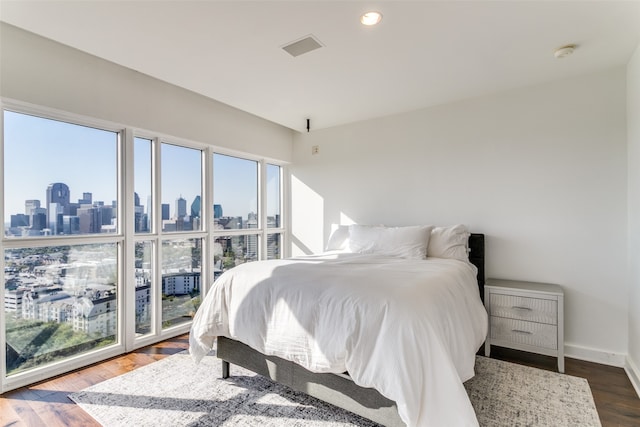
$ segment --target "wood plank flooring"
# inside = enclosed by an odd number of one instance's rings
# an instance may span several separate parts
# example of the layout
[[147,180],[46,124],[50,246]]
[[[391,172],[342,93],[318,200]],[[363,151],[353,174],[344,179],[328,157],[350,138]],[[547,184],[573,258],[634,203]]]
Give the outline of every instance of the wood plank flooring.
[[[7,427],[21,426],[36,427],[99,426],[99,424],[67,398],[67,394],[71,393],[161,359],[188,348],[188,336],[184,335],[70,373],[41,383],[6,393],[0,397],[0,426]],[[589,382],[603,427],[625,427],[640,426],[640,401],[623,369],[566,358],[566,374],[587,378]],[[556,370],[556,359],[549,357],[511,350],[492,347],[492,357],[552,371]]]

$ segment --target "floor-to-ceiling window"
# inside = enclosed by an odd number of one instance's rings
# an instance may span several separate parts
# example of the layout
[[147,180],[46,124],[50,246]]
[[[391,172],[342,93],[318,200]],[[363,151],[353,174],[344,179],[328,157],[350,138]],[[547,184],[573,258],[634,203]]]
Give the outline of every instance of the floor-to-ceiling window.
[[213,147],[189,141],[183,141],[55,111],[18,106],[4,108],[2,114],[2,245],[2,301],[0,337],[2,392],[187,331],[209,283],[222,272],[239,263],[283,257],[283,166],[248,155],[226,155]]
[[266,168],[266,194],[263,201],[266,205],[266,227],[267,231],[266,246],[266,251],[267,259],[278,259],[282,257],[284,232],[282,221],[282,166],[267,163]]
[[283,229],[281,224],[282,218],[282,170],[280,166],[261,161],[222,154],[215,152],[213,156],[214,232],[215,239],[213,248],[214,270],[216,276],[228,269],[243,263],[260,259],[274,259],[282,257],[282,247]]
[[43,371],[47,366],[75,358],[83,354],[118,345],[122,303],[121,271],[123,247],[123,238],[118,221],[121,215],[119,208],[121,179],[119,171],[122,132],[113,128],[88,126],[7,110],[3,110],[3,207],[4,213],[3,258],[4,300],[3,345],[4,375],[10,379],[26,372]]
[[201,289],[203,246],[204,236],[201,231],[205,228],[202,222],[202,214],[206,207],[202,203],[202,187],[204,154],[202,150],[162,142],[161,147],[161,177],[162,223],[161,228],[163,236],[161,240],[161,272],[162,328],[166,329],[179,324],[190,322],[199,305]]

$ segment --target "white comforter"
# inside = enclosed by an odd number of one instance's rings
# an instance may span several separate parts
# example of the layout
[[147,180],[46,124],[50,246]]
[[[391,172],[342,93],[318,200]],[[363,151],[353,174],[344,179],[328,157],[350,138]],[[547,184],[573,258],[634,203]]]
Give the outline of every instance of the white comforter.
[[475,353],[485,339],[487,331],[487,315],[479,297],[475,267],[469,263],[446,259],[409,260],[357,254],[328,254],[282,260],[264,261],[242,264],[221,275],[205,298],[193,321],[190,337],[190,353],[197,362],[212,349],[216,336],[222,335],[242,342],[263,353],[293,361],[314,372],[349,372],[354,382],[363,387],[374,387],[383,395],[397,403],[399,415],[408,426],[478,426],[475,414],[462,383],[474,376]]

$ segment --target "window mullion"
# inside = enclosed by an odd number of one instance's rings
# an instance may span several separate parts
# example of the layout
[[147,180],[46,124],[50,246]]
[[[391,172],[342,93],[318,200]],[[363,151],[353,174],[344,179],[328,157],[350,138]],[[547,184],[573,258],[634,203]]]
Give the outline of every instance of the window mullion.
[[152,143],[152,197],[154,209],[152,214],[153,226],[152,232],[157,236],[154,242],[152,251],[153,277],[153,299],[152,328],[151,335],[158,337],[161,335],[162,327],[162,255],[161,247],[163,230],[162,229],[162,222],[161,165],[161,142],[159,138],[153,138]]
[[202,261],[206,266],[206,279],[202,285],[202,298],[204,298],[208,292],[210,286],[215,279],[214,256],[215,239],[214,230],[214,212],[213,205],[214,197],[213,172],[214,164],[213,159],[214,151],[210,148],[205,151],[204,174],[203,197],[203,206],[207,207],[202,216],[203,226],[207,233],[205,249],[206,247],[205,256]]
[[289,214],[291,210],[290,176],[288,167],[284,166],[281,166],[281,187],[280,191],[281,199],[281,210],[280,225],[283,229],[282,233],[282,257],[287,259],[291,254],[291,240],[290,236],[291,224],[291,219]]
[[260,248],[259,259],[264,260],[268,258],[267,253],[267,185],[267,181],[266,176],[267,172],[267,168],[264,160],[260,160],[258,164],[259,171],[258,176],[258,190],[259,209],[260,213],[258,226],[261,231],[259,238],[260,243],[259,246]]
[[124,259],[122,263],[124,273],[120,281],[121,293],[125,297],[120,300],[122,307],[121,311],[120,336],[124,343],[126,352],[134,349],[136,323],[135,318],[136,303],[135,262],[135,229],[134,196],[135,186],[134,179],[135,175],[134,166],[134,135],[132,129],[128,128],[123,133],[122,149],[121,160],[121,168],[124,172],[119,175],[123,183],[119,188],[124,188],[120,200],[124,201],[119,208],[119,217],[124,220],[119,222],[120,231],[124,233]]

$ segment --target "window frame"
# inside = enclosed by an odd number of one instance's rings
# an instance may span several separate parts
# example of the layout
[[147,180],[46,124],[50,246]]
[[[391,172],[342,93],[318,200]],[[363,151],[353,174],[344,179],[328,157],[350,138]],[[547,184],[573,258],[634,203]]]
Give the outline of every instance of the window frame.
[[[0,313],[0,392],[11,390],[41,380],[124,353],[126,348],[123,336],[126,309],[125,304],[124,285],[122,279],[125,270],[123,263],[125,248],[125,238],[123,222],[127,222],[124,199],[125,191],[124,173],[122,168],[126,135],[124,128],[113,123],[12,100],[0,99],[0,142],[0,164],[4,165],[4,111],[8,111],[71,124],[115,132],[118,136],[117,146],[116,187],[118,204],[117,209],[118,226],[115,233],[102,233],[66,236],[53,235],[49,236],[30,236],[18,238],[5,238],[4,197],[0,198],[0,207],[3,219],[0,229],[2,230],[1,243],[3,255],[0,259],[0,266],[4,275],[4,250],[31,247],[41,247],[90,244],[115,243],[117,248],[118,281],[116,285],[117,303],[117,333],[116,342],[103,348],[92,350],[8,376],[6,369],[6,320],[4,306],[5,287],[3,282],[1,292],[3,303]],[[3,172],[0,176],[0,187],[4,192],[5,178]]]
[[[16,238],[5,238],[5,220],[0,224],[2,249],[15,249],[23,247],[41,247],[63,245],[115,243],[118,249],[117,318],[118,324],[116,342],[103,348],[72,356],[66,359],[27,370],[7,377],[6,373],[4,285],[0,292],[4,304],[0,313],[0,388],[1,393],[36,382],[188,332],[191,321],[162,329],[162,300],[160,295],[162,284],[162,243],[169,240],[201,239],[202,245],[200,287],[200,297],[205,298],[214,280],[214,264],[213,243],[217,237],[232,235],[255,235],[258,239],[258,261],[267,259],[267,236],[278,232],[281,236],[281,258],[289,255],[289,192],[287,162],[275,159],[185,139],[46,107],[0,97],[0,164],[4,165],[4,110],[117,133],[117,229],[115,233],[55,236],[31,236]],[[201,229],[195,230],[166,232],[162,230],[161,146],[165,143],[201,151]],[[258,229],[214,230],[213,157],[215,153],[258,162]],[[135,233],[134,193],[135,189],[134,147],[136,137],[151,140],[151,196],[153,201],[151,231],[142,233]],[[150,332],[141,336],[136,335],[135,247],[137,242],[151,242],[153,270],[153,306]],[[267,228],[267,168],[269,164],[280,167],[280,223],[278,228]],[[0,173],[0,188],[4,189],[5,181],[4,173]],[[5,201],[3,196],[0,203],[3,219]],[[2,256],[0,262],[4,277],[5,260]]]
[[[213,192],[213,155],[218,154],[257,162],[257,170],[258,224],[258,228],[232,229],[215,230],[214,225],[213,211],[207,222],[211,230],[211,239],[209,247],[213,250],[215,238],[227,236],[243,236],[256,235],[258,239],[258,260],[268,260],[267,241],[269,234],[280,233],[282,237],[281,258],[288,256],[288,241],[287,226],[288,216],[285,210],[287,197],[285,179],[286,163],[281,161],[222,148],[211,147],[209,159],[211,160],[210,174],[211,190],[211,207],[215,200]],[[274,165],[280,168],[279,178],[280,182],[280,227],[267,228],[267,165]],[[204,285],[209,286],[213,281],[213,277]]]

